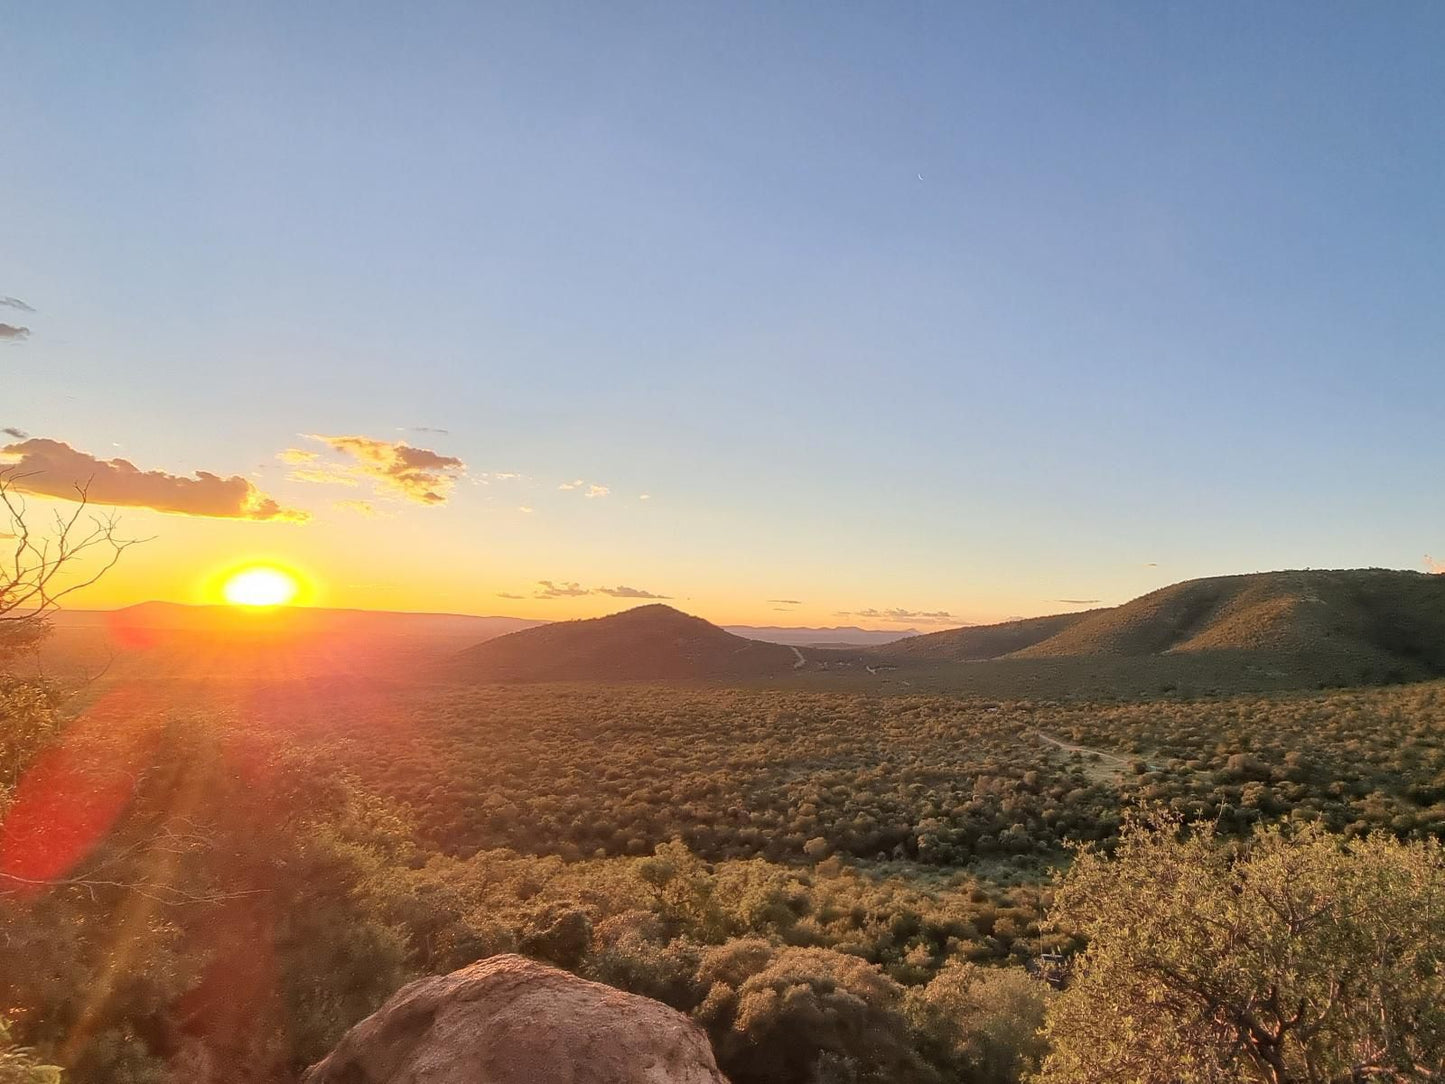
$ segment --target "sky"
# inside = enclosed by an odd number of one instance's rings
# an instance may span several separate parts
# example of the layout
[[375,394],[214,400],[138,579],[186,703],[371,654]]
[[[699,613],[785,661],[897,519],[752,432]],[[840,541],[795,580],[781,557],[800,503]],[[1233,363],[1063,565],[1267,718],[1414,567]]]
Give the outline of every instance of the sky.
[[301,571],[312,604],[564,618],[602,614],[653,596],[722,623],[930,628],[1116,603],[1183,578],[1279,568],[1428,567],[1425,554],[1445,555],[1445,392],[1441,379],[1445,284],[1445,7],[1431,3],[691,4],[26,4],[8,11],[0,41],[0,201],[0,449],[28,481],[37,514],[84,477],[140,545],[73,605],[211,601],[224,571],[260,559]]

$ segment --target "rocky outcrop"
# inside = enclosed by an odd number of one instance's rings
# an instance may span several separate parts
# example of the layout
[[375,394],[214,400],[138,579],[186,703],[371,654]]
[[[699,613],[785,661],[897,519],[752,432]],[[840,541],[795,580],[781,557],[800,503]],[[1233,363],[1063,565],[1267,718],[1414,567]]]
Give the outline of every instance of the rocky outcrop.
[[306,1073],[302,1084],[728,1084],[716,1066],[706,1034],[682,1014],[656,1001],[582,979],[518,955],[501,955],[446,975],[423,979],[403,987],[376,1012],[350,1030],[332,1053]]

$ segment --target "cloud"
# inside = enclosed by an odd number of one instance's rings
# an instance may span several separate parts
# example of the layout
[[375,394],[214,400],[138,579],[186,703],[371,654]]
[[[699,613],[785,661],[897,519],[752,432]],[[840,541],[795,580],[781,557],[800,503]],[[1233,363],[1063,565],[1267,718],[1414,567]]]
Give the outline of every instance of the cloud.
[[609,486],[594,483],[590,484],[583,479],[576,479],[571,481],[561,483],[557,488],[561,491],[572,491],[585,488],[584,496],[588,498],[607,497],[611,491]]
[[639,588],[622,585],[611,587],[584,588],[578,582],[542,580],[537,582],[537,589],[531,597],[538,599],[571,598],[598,595],[616,598],[663,600],[671,597]]
[[648,501],[652,499],[650,494],[644,493],[638,496],[638,501]]
[[341,510],[352,511],[368,517],[377,517],[382,514],[369,501],[352,499],[333,500],[333,507]]
[[1434,574],[1445,574],[1445,562],[1435,560],[1427,553],[1424,558],[1424,562],[1427,572]]
[[1094,605],[1100,603],[1101,599],[1059,599],[1054,601],[1060,604],[1071,605]]
[[533,597],[540,598],[580,597],[591,593],[589,589],[583,588],[575,582],[558,583],[548,580],[538,581],[538,588]]
[[0,428],[0,432],[13,438],[18,441],[22,441],[28,439],[30,434],[20,429],[13,427]]
[[88,501],[99,505],[148,508],[160,512],[206,517],[301,522],[309,518],[306,512],[283,508],[242,476],[225,477],[199,470],[191,478],[160,471],[143,471],[125,459],[103,460],[58,441],[35,437],[0,448],[0,462],[12,465],[11,483],[19,491],[71,500],[77,497],[77,486],[85,488]]
[[496,597],[505,599],[516,600],[520,600],[526,598],[526,596],[518,594],[506,592],[497,592]]
[[668,599],[672,597],[633,587],[623,586],[615,587],[602,587],[594,589],[591,593],[604,595],[616,598],[643,599]]
[[0,340],[22,341],[28,338],[30,334],[30,328],[23,326],[16,326],[5,323],[0,323]]
[[[402,441],[391,442],[355,435],[308,435],[308,439],[320,442],[349,460],[341,464],[325,464],[299,469],[290,475],[295,480],[324,484],[356,485],[361,480],[369,480],[380,492],[427,505],[444,504],[456,480],[465,474],[465,465],[460,459],[410,445]],[[288,449],[279,454],[283,461],[293,463],[309,462],[304,450]]]
[[298,467],[287,474],[288,480],[317,484],[327,484],[357,487],[360,483],[356,476],[343,467],[329,464],[323,464],[316,467]]
[[427,433],[443,435],[449,435],[450,431],[444,428],[425,426],[412,426],[409,431],[421,433]]
[[768,599],[766,602],[783,606],[797,606],[802,604],[801,600],[777,599]]
[[522,505],[517,507],[517,511],[526,514],[532,514],[535,509],[531,506]]
[[314,451],[291,448],[277,454],[277,459],[287,464],[299,464],[313,462],[319,459],[319,453]]
[[965,623],[947,611],[919,611],[900,608],[879,609],[871,608],[859,611],[837,611],[835,616],[856,618],[896,623],[931,624],[957,626]]
[[0,296],[0,306],[13,308],[26,313],[34,313],[36,310],[25,302],[17,298],[6,296]]

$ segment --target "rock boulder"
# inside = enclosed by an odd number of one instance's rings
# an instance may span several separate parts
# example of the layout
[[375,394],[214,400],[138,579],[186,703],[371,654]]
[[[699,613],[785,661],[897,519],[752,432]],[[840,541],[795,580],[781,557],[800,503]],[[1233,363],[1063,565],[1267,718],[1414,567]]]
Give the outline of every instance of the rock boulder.
[[304,1075],[303,1084],[728,1084],[717,1068],[706,1034],[684,1015],[656,1001],[585,980],[518,955],[500,955],[446,975],[421,979],[400,989],[379,1010],[352,1028],[333,1051]]

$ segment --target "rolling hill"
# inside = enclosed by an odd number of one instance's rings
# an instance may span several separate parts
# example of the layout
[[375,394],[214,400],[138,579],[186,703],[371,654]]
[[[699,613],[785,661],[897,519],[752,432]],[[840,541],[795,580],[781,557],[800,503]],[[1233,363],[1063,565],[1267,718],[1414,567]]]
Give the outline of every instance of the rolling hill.
[[489,640],[460,652],[448,669],[455,676],[466,680],[512,682],[550,681],[707,679],[720,678],[745,679],[790,673],[803,658],[800,652],[790,647],[743,638],[666,605],[651,604],[601,618],[552,623]]
[[1403,571],[1370,569],[1333,571],[1286,571],[1205,578],[1173,584],[1117,607],[933,633],[874,650],[902,664],[999,660],[1118,659],[1160,657],[1205,657],[1239,666],[1281,668],[1318,680],[1346,682],[1413,679],[1445,674],[1445,576]]
[[876,650],[893,658],[917,661],[981,661],[1008,655],[1047,640],[1097,611],[1080,612],[1025,619],[990,625],[970,626],[916,636],[889,644]]
[[1403,664],[1421,664],[1435,672],[1445,668],[1445,577],[1389,570],[1314,571],[1309,569],[1191,580],[1155,591],[1114,609],[1098,611],[1018,653],[1022,657],[1097,655],[1137,655],[1239,650],[1292,654],[1317,653],[1342,654]]

